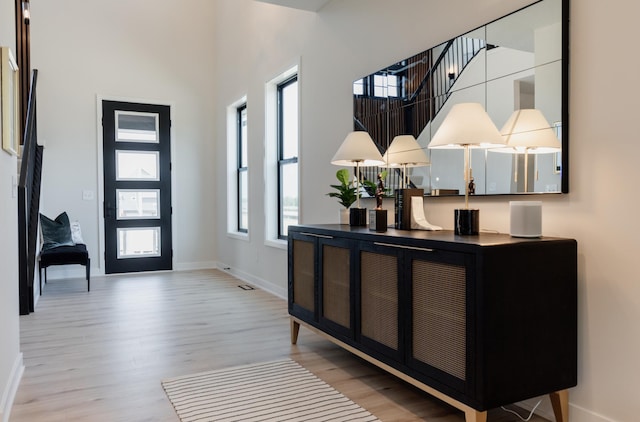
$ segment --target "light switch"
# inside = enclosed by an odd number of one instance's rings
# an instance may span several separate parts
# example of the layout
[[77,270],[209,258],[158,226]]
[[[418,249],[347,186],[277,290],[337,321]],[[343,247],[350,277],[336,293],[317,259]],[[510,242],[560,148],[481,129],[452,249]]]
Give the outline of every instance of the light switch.
[[82,195],[82,199],[86,201],[90,201],[94,199],[94,192],[91,190],[83,190]]
[[11,179],[12,187],[11,185],[12,198],[16,198],[17,196],[17,177],[12,175],[11,178]]

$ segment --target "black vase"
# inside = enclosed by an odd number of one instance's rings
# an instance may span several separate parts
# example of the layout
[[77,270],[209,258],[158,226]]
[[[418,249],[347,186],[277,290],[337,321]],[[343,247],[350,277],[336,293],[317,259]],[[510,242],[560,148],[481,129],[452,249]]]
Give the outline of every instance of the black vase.
[[367,226],[367,208],[350,208],[350,226]]
[[454,219],[455,217],[454,226],[456,235],[477,235],[479,232],[479,209],[456,209]]

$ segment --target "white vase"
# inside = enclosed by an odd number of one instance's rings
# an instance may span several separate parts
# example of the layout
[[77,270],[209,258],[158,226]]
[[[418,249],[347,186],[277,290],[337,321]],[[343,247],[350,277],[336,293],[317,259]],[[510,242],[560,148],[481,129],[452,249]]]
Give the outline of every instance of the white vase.
[[340,209],[340,220],[339,218],[340,224],[349,224],[350,212],[351,211],[347,208],[344,208]]

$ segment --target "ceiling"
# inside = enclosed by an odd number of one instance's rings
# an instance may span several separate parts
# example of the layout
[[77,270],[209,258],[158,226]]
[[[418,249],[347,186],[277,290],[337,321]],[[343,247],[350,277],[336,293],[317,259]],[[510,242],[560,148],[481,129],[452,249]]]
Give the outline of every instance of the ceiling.
[[332,0],[254,0],[257,1],[298,9],[303,10],[315,12],[319,11],[322,7]]

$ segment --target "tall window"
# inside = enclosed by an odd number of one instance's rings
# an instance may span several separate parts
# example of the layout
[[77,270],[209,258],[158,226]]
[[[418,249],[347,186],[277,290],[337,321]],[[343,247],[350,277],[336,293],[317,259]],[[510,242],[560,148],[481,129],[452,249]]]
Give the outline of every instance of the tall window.
[[245,103],[236,108],[237,128],[237,146],[238,150],[237,155],[238,158],[237,163],[237,232],[248,233],[248,174],[247,141],[247,107]]
[[278,112],[278,128],[277,132],[278,144],[278,236],[281,240],[288,236],[288,226],[298,224],[299,214],[298,189],[298,100],[298,81],[296,74],[277,85]]
[[226,177],[227,187],[226,191],[227,221],[227,235],[242,240],[249,240],[249,202],[248,181],[249,177],[248,158],[249,154],[248,147],[248,141],[247,96],[243,97],[227,106],[227,122],[227,160]]

